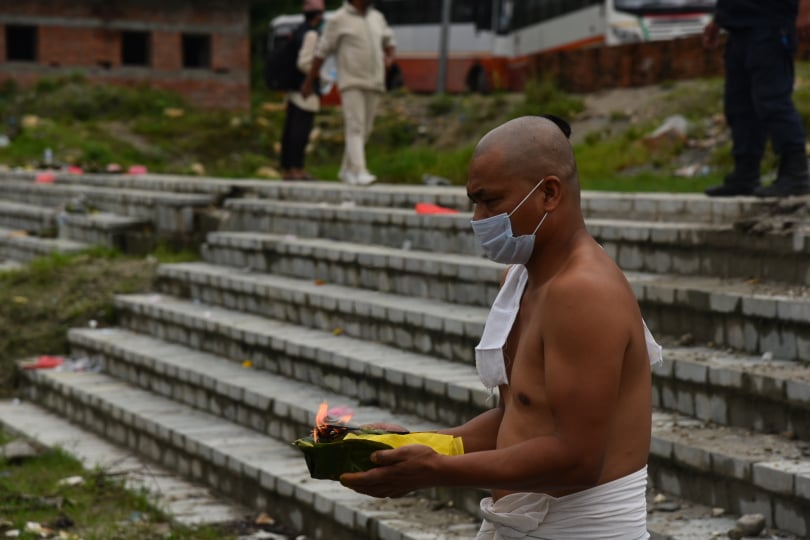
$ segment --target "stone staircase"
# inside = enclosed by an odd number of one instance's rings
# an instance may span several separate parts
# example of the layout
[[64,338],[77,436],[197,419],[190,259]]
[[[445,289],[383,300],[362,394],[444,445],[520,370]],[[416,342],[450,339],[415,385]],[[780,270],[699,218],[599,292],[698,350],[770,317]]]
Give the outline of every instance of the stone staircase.
[[[60,176],[51,188],[67,193],[98,193],[99,206],[116,192],[132,204],[104,208],[145,219],[148,214],[133,201],[152,199],[151,223],[160,229],[168,200],[183,199],[188,206],[175,206],[174,224],[193,225],[179,209],[209,207],[219,228],[207,234],[199,262],[161,265],[154,294],[117,296],[119,328],[70,330],[71,356],[99,360],[102,372],[24,371],[24,396],[33,402],[251,508],[264,510],[314,539],[458,539],[474,537],[479,490],[438,489],[399,500],[372,500],[331,482],[310,479],[302,457],[289,443],[310,431],[320,401],[353,407],[358,422],[391,421],[419,430],[457,424],[491,406],[474,370],[473,352],[504,267],[481,258],[469,227],[470,206],[462,187],[380,186],[362,189],[335,184],[238,181],[148,176]],[[752,233],[733,225],[775,211],[770,203],[747,199],[711,200],[699,195],[608,194],[584,193],[582,202],[590,231],[625,270],[651,329],[666,346],[664,365],[654,371],[654,423],[650,459],[650,482],[656,490],[705,506],[703,516],[693,518],[693,535],[652,511],[649,525],[656,538],[712,538],[708,531],[728,530],[735,514],[762,513],[770,527],[802,539],[810,535],[810,255],[803,223],[779,232]],[[19,177],[2,179],[2,198],[25,204],[43,205],[45,189]],[[459,214],[419,215],[412,208],[419,201],[457,208]],[[725,509],[727,517],[712,517],[711,507]]]
[[[175,245],[196,245],[204,236],[204,227],[200,215],[215,203],[215,193],[181,193],[148,189],[133,189],[99,184],[92,181],[77,184],[71,175],[58,175],[53,183],[36,183],[34,173],[3,173],[0,180],[0,258],[25,261],[52,252],[73,252],[93,246],[102,246],[130,253],[145,253],[155,248],[159,241],[168,241]],[[81,176],[80,180],[88,180],[90,176]]]

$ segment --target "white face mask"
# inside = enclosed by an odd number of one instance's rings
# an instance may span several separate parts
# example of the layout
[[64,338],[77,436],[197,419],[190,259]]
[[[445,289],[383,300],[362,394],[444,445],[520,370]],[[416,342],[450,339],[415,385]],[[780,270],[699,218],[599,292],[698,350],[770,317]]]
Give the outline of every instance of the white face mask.
[[533,232],[527,235],[514,236],[512,231],[510,218],[540,186],[546,178],[542,178],[538,183],[509,214],[503,213],[488,218],[470,221],[475,235],[487,257],[493,261],[505,264],[525,264],[529,259],[533,251],[535,235],[547,217],[549,212],[546,212]]

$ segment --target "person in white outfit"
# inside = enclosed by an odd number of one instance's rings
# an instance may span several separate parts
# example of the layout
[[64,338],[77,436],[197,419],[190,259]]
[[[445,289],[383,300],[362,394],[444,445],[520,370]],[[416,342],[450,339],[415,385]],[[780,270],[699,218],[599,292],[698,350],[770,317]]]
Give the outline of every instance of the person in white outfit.
[[365,145],[370,135],[380,98],[385,91],[385,80],[386,70],[393,62],[395,46],[394,36],[383,15],[371,6],[371,0],[348,0],[327,22],[321,35],[309,73],[301,88],[302,96],[312,95],[314,83],[325,59],[331,55],[335,55],[338,79],[337,83],[340,92],[344,119],[345,147],[339,178],[346,183],[365,185],[373,183],[377,178],[368,171],[365,154]]
[[[476,539],[633,540],[647,539],[645,487],[652,421],[651,364],[661,362],[661,350],[644,323],[636,298],[622,271],[587,231],[580,206],[580,191],[575,157],[569,139],[570,127],[559,118],[534,116],[514,119],[490,131],[477,145],[468,170],[467,193],[475,205],[471,226],[487,258],[508,265],[474,356],[483,385],[499,395],[498,405],[460,426],[440,431],[463,438],[464,455],[444,456],[418,444],[373,453],[372,459],[378,466],[365,472],[342,474],[340,482],[356,491],[378,497],[397,497],[419,489],[437,486],[489,488],[491,495],[480,502],[483,523]],[[402,426],[374,425],[403,431]]]

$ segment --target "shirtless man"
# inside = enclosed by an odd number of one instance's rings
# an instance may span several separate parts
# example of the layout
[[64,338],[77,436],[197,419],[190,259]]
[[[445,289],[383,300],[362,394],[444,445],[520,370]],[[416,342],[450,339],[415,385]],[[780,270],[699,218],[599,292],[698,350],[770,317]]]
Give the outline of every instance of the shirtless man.
[[475,354],[484,385],[499,388],[499,405],[460,426],[442,432],[462,437],[465,451],[462,456],[441,456],[426,446],[413,445],[375,453],[373,460],[381,466],[363,473],[343,474],[340,482],[354,490],[377,497],[396,497],[432,485],[489,488],[492,495],[480,503],[484,521],[478,539],[500,539],[507,529],[509,538],[598,539],[647,539],[645,494],[647,461],[651,432],[651,361],[661,353],[643,323],[637,302],[622,271],[587,232],[580,206],[580,193],[575,158],[563,123],[540,117],[522,117],[503,124],[480,139],[469,166],[467,192],[475,206],[472,225],[488,257],[510,265]]

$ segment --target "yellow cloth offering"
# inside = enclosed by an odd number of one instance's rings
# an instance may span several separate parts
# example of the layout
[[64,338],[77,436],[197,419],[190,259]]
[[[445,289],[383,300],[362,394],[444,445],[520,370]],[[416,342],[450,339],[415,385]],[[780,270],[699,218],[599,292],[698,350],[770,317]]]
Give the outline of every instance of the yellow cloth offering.
[[359,439],[374,441],[382,443],[394,448],[414,444],[419,444],[429,446],[438,453],[450,456],[464,454],[463,442],[461,438],[450,435],[427,432],[416,432],[405,434],[362,434],[348,433],[342,440]]
[[309,437],[296,440],[293,444],[301,450],[304,454],[308,469],[312,478],[338,480],[341,474],[348,472],[362,472],[378,466],[371,461],[371,454],[376,451],[397,448],[412,444],[419,444],[428,446],[438,453],[445,455],[460,455],[464,453],[462,438],[449,435],[427,432],[419,432],[400,434],[374,432],[362,433],[348,433],[337,440],[315,442]]

